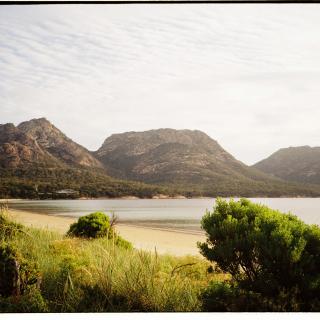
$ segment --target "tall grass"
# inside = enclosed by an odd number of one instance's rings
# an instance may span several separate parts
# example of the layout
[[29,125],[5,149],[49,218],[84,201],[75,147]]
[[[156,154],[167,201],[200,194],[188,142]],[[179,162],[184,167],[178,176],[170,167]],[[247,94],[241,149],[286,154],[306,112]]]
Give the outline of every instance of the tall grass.
[[182,257],[176,257],[168,255],[160,255],[155,252],[149,252],[133,249],[126,249],[115,245],[113,241],[105,238],[90,240],[75,238],[67,238],[60,234],[45,230],[30,228],[23,228],[23,231],[16,234],[8,240],[23,254],[24,258],[37,262],[42,279],[40,287],[41,293],[48,305],[48,309],[52,312],[100,312],[109,311],[114,312],[137,311],[201,311],[201,305],[199,297],[200,290],[205,287],[210,280],[224,278],[221,274],[208,273],[209,264],[199,257],[188,256]]

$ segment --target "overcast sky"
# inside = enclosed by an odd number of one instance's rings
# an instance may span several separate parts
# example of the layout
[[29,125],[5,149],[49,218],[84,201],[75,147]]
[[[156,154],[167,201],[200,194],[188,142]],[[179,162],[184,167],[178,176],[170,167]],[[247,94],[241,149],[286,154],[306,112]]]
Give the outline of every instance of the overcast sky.
[[75,141],[92,150],[98,149],[106,137],[114,133],[145,130],[166,127],[180,129],[185,128],[202,130],[216,140],[238,159],[250,165],[268,156],[281,147],[304,145],[320,146],[320,6],[316,4],[274,5],[229,4],[155,5],[0,6],[0,123],[12,122],[16,124],[32,118],[45,117]]

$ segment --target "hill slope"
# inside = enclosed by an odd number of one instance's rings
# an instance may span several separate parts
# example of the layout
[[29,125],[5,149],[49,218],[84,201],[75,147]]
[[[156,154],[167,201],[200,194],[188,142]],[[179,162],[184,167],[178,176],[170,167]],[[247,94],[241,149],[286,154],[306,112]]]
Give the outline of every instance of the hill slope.
[[[130,195],[141,196],[151,196],[156,193],[167,192],[164,188],[155,187],[135,182],[120,181],[108,176],[104,170],[99,160],[95,159],[89,151],[71,140],[45,119],[34,119],[23,123],[16,127],[12,124],[0,125],[0,197],[35,198],[39,197],[46,198],[87,196],[94,197],[103,196],[114,197]],[[72,189],[75,193],[61,193],[61,189]]]
[[[237,160],[222,148],[219,144],[204,133],[199,131],[166,129],[152,130],[145,132],[131,132],[114,135],[106,139],[103,145],[98,151],[93,153],[73,141],[45,119],[41,118],[24,122],[16,127],[12,124],[0,125],[0,197],[44,198],[89,196],[94,197],[104,196],[115,197],[132,195],[142,197],[149,197],[161,193],[173,195],[180,194],[191,196],[314,196],[320,195],[320,187],[296,184],[271,177],[260,171],[249,167]],[[75,192],[70,194],[61,193],[62,189],[71,189]]]
[[34,139],[39,145],[43,149],[59,160],[69,165],[78,165],[88,167],[102,168],[101,162],[94,158],[88,150],[73,141],[43,117],[39,119],[33,119],[22,123],[18,125],[17,129],[21,130],[21,131]]
[[320,147],[300,146],[302,147],[292,147],[280,149],[269,157],[253,165],[253,168],[255,168],[271,175],[290,181],[303,182],[307,183],[320,184]]
[[12,124],[5,124],[0,126],[0,168],[9,169],[14,169],[20,167],[26,167],[34,163],[41,163],[46,166],[57,166],[61,165],[60,161],[52,156],[47,152],[40,147],[36,140],[35,140],[30,136],[17,128]]
[[262,195],[266,196],[296,195],[315,194],[320,192],[308,187],[302,187],[284,182],[279,179],[273,178],[240,162],[222,148],[217,142],[201,131],[165,129],[159,129],[142,132],[130,132],[113,135],[107,138],[99,150],[95,152],[96,157],[103,163],[109,175],[117,178],[134,180],[158,184],[175,186],[181,190],[199,193],[203,195],[216,195],[229,196],[233,195],[254,196]]

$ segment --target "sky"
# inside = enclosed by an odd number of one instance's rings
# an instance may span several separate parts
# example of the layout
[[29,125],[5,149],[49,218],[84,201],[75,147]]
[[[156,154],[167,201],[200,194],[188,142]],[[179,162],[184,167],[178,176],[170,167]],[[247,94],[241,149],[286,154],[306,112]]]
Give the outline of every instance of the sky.
[[97,150],[106,138],[112,134],[130,131],[142,131],[159,128],[196,129],[205,132],[239,160],[249,165],[265,158],[280,148],[303,145],[319,146],[320,92],[320,6],[316,4],[148,4],[134,5],[76,5],[34,6],[0,6],[0,123],[18,123],[35,118],[45,117],[72,139],[90,150]]

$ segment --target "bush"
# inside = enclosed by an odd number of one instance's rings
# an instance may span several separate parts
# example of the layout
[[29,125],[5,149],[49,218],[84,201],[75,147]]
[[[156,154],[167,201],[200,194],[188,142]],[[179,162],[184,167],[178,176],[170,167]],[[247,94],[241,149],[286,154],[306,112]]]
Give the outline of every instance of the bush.
[[125,249],[133,249],[133,247],[132,243],[126,240],[120,236],[118,235],[116,235],[115,238],[115,245],[119,247],[121,247]]
[[310,310],[319,311],[319,304],[317,298],[320,294],[320,229],[316,226],[309,226],[292,214],[282,214],[265,206],[253,203],[245,199],[236,202],[232,200],[229,202],[218,199],[213,212],[207,212],[202,219],[201,224],[207,235],[207,242],[198,244],[202,254],[209,260],[216,263],[221,270],[231,274],[234,287],[244,290],[241,294],[242,297],[250,293],[261,295],[261,299],[265,298],[269,301],[267,305],[273,304],[273,300],[283,301],[282,305],[277,305],[275,309],[310,311]]
[[40,290],[37,288],[29,288],[23,295],[19,297],[14,297],[12,296],[5,298],[0,297],[0,312],[17,313],[17,312],[26,313],[32,313],[47,312],[49,311],[48,306],[46,302],[42,296]]
[[214,312],[220,312],[231,311],[231,305],[230,301],[234,296],[234,292],[229,284],[224,282],[215,282],[210,283],[208,287],[202,292],[201,296],[203,304],[203,308],[207,311]]
[[108,237],[111,238],[112,236],[112,230],[108,216],[101,212],[96,212],[79,218],[77,222],[72,224],[67,234],[70,236],[90,238]]
[[48,311],[47,305],[41,294],[39,289],[40,279],[40,275],[36,263],[26,260],[11,243],[2,243],[0,246],[0,312],[44,312]]
[[114,245],[121,247],[125,249],[132,249],[133,247],[131,243],[118,235],[115,231],[113,227],[114,223],[117,220],[115,216],[112,217],[112,223],[110,223],[109,217],[103,213],[97,212],[79,218],[77,222],[71,225],[67,235],[70,236],[89,238],[99,238],[106,237],[109,239],[114,239]]
[[4,243],[0,245],[0,296],[5,297],[14,296],[18,296],[24,293],[28,289],[39,281],[40,277],[36,263],[32,263],[23,258],[17,251],[13,245],[8,243]]

